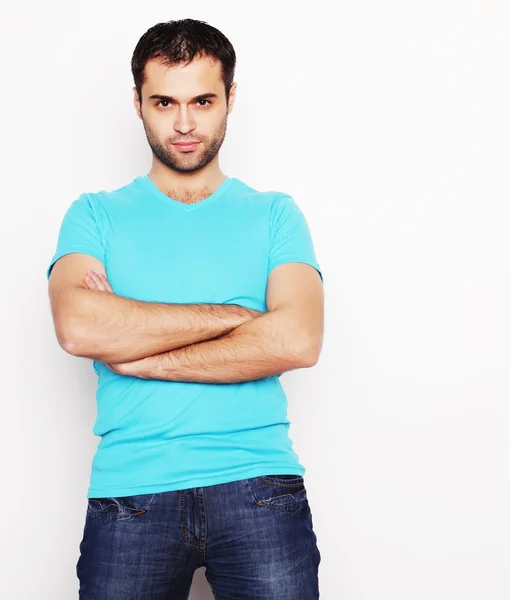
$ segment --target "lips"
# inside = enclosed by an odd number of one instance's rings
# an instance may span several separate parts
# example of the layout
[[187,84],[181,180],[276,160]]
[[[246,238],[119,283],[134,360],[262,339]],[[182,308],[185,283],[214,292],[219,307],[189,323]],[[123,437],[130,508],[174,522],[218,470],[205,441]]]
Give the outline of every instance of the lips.
[[174,143],[173,145],[180,149],[185,150],[189,150],[193,149],[198,146],[199,142],[194,141],[192,142],[184,142]]

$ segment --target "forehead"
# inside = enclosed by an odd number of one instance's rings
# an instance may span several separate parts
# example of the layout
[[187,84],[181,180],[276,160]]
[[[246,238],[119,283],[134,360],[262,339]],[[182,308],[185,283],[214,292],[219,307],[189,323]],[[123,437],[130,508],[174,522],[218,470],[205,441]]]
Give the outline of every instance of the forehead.
[[219,93],[223,85],[221,62],[210,57],[199,57],[188,63],[180,63],[169,66],[162,63],[160,59],[151,59],[145,64],[143,91],[149,94],[155,93],[175,96],[193,96],[212,91]]

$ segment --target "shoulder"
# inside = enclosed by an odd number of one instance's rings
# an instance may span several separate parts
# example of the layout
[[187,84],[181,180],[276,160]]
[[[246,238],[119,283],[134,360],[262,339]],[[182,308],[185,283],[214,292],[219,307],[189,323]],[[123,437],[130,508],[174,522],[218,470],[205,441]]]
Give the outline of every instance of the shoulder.
[[286,206],[294,204],[293,198],[287,193],[277,190],[262,190],[249,185],[238,178],[235,178],[237,191],[246,199],[259,204],[265,205],[270,209],[277,212],[285,209]]
[[124,205],[133,202],[139,194],[138,181],[138,176],[135,179],[121,186],[111,189],[102,189],[84,192],[78,197],[77,202],[89,207],[96,215],[100,215],[105,210],[115,205]]

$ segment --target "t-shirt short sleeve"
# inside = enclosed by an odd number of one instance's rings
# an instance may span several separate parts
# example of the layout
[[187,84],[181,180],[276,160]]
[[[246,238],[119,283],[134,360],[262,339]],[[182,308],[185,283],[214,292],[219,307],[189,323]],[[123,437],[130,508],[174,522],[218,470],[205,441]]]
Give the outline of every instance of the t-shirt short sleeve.
[[278,265],[290,262],[299,262],[311,265],[318,271],[322,281],[323,279],[322,272],[316,258],[312,238],[306,218],[293,198],[289,196],[278,196],[272,203],[270,211],[270,245],[268,274]]
[[88,254],[95,257],[105,264],[105,256],[104,245],[96,216],[90,195],[85,193],[80,195],[77,199],[73,201],[67,210],[62,220],[59,232],[56,250],[51,260],[46,272],[47,279],[49,279],[53,264],[61,257],[67,254],[76,252]]

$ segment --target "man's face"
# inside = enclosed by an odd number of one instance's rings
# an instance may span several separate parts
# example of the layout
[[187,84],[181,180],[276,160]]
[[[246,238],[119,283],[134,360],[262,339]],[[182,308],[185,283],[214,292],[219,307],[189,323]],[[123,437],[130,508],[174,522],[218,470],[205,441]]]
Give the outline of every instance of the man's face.
[[[142,89],[142,104],[139,103],[135,88],[134,102],[139,116],[142,120],[149,144],[156,157],[164,164],[176,172],[187,173],[198,171],[210,162],[217,155],[226,134],[227,118],[233,107],[236,83],[232,85],[228,108],[226,101],[224,82],[221,73],[221,63],[210,58],[197,58],[188,64],[181,63],[170,67],[161,64],[158,59],[150,59],[145,66],[145,79]],[[184,142],[199,142],[187,147],[179,144]]]

